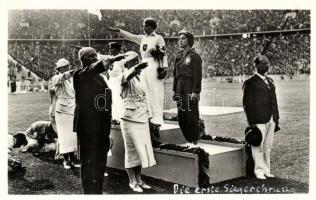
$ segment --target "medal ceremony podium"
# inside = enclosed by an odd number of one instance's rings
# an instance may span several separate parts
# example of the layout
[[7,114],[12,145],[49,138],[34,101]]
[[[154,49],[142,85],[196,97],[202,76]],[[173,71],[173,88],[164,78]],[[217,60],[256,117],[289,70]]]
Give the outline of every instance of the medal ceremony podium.
[[[199,170],[198,155],[196,154],[178,151],[154,148],[154,153],[157,165],[142,170],[143,175],[165,181],[179,184],[191,187],[198,187],[198,178]],[[208,170],[206,167],[202,170],[208,175],[210,184],[216,183],[244,176],[246,175],[246,158],[245,145],[241,144],[236,144],[224,142],[219,142],[204,140],[200,140],[198,146],[199,147],[209,154],[209,165]],[[112,126],[111,135],[113,139],[113,146],[111,150],[112,155],[108,156],[107,167],[124,170],[124,145],[120,127],[119,125],[117,126]],[[175,144],[185,146],[187,142],[184,138],[178,125],[172,124],[162,124],[160,131],[160,142],[167,144]]]

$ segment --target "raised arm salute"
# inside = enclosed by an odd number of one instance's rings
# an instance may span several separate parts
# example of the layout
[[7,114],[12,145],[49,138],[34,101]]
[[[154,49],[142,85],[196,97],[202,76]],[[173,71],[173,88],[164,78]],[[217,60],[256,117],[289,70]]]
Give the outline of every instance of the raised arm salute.
[[[155,31],[158,25],[154,19],[150,18],[146,18],[143,23],[144,35],[136,35],[124,30],[115,28],[107,28],[110,30],[116,32],[121,36],[139,45],[140,45],[140,51],[142,58],[142,62],[148,62],[148,67],[144,69],[140,76],[140,77],[146,85],[148,89],[148,94],[147,94],[149,106],[152,113],[151,124],[152,130],[155,130],[156,136],[159,137],[159,128],[163,121],[163,111],[164,89],[164,82],[163,80],[166,74],[166,68],[168,67],[167,58],[165,54],[165,42],[162,36],[157,34]],[[156,54],[156,52],[161,52],[160,54]],[[154,56],[156,55],[162,55],[160,56]]]
[[90,47],[84,47],[79,52],[79,58],[83,67],[75,71],[73,77],[74,83],[74,87],[76,94],[76,104],[74,122],[74,130],[78,135],[80,147],[81,167],[81,178],[83,189],[85,194],[102,194],[103,179],[107,161],[107,153],[109,149],[110,143],[109,137],[111,128],[111,92],[102,76],[100,74],[108,69],[109,65],[118,60],[124,58],[123,56],[118,56],[105,60],[98,60],[96,51]]

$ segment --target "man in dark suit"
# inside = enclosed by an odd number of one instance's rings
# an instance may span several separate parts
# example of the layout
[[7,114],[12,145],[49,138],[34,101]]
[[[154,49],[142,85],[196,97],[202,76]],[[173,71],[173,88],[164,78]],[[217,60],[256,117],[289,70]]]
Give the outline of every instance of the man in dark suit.
[[273,138],[274,132],[278,131],[279,115],[277,100],[275,90],[275,86],[272,78],[268,77],[266,74],[268,71],[270,63],[267,57],[263,55],[257,56],[254,63],[256,70],[255,74],[245,81],[243,87],[243,106],[247,117],[248,123],[251,128],[255,126],[259,128],[262,134],[262,141],[260,146],[251,146],[252,151],[252,155],[255,163],[254,173],[258,179],[266,179],[266,177],[275,177],[270,172],[270,153],[272,148]]
[[106,60],[102,60],[98,61],[96,51],[90,47],[83,47],[79,52],[79,58],[83,67],[75,71],[73,77],[76,101],[76,105],[74,119],[74,130],[78,135],[80,147],[81,171],[81,176],[82,186],[85,194],[102,194],[103,179],[107,161],[107,155],[110,145],[110,141],[109,137],[111,128],[111,91],[103,78],[100,74],[108,69],[109,65],[116,61],[117,58],[110,58]]

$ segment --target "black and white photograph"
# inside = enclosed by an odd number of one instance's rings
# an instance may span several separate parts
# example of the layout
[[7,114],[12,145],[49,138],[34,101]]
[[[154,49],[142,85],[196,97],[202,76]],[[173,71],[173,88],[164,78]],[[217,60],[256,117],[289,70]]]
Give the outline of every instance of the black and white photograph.
[[6,186],[1,193],[10,197],[25,195],[138,195],[145,198],[149,195],[202,195],[207,198],[220,194],[221,198],[243,194],[239,198],[268,194],[287,194],[291,198],[301,194],[311,199],[312,189],[313,132],[311,96],[312,80],[311,70],[312,58],[312,17],[313,11],[312,1],[269,1],[257,3],[246,1],[226,3],[213,1],[182,1],[170,3],[166,1],[152,2],[139,1],[129,2],[81,1],[57,2],[32,0],[28,1],[15,0],[1,9],[1,22],[7,34],[1,34],[1,77],[2,108],[3,141],[1,154],[4,160],[1,178]]

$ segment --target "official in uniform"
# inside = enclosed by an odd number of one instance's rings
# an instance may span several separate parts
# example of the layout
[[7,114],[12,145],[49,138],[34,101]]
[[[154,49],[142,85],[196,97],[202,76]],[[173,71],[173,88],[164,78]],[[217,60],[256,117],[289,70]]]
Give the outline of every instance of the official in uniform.
[[73,76],[76,101],[75,114],[73,125],[74,130],[78,135],[80,147],[81,171],[81,178],[83,190],[85,194],[102,194],[103,179],[107,161],[107,155],[110,145],[110,141],[109,137],[111,128],[111,92],[107,84],[104,79],[100,74],[108,69],[109,65],[113,63],[116,58],[110,58],[106,60],[102,60],[98,61],[97,57],[97,53],[92,47],[83,47],[78,53],[79,58],[83,67],[75,71]]
[[[161,62],[154,58],[151,52],[158,47],[161,51],[165,52],[165,42],[162,36],[157,34],[155,31],[158,27],[158,23],[152,18],[146,18],[143,22],[143,28],[145,35],[136,35],[121,29],[109,28],[109,30],[115,31],[121,36],[139,45],[140,45],[140,51],[142,59],[142,62],[148,62],[148,67],[143,70],[140,77],[147,86],[148,88],[148,93],[147,95],[149,103],[149,108],[152,113],[152,117],[150,121],[158,133],[155,135],[159,135],[159,128],[163,122],[163,115],[164,93],[164,82],[163,78],[158,78],[158,75],[163,74],[168,66],[167,60],[167,56],[163,56]],[[158,67],[165,69],[159,73]]]
[[248,123],[250,127],[255,127],[259,128],[262,134],[262,140],[261,145],[257,146],[251,146],[252,154],[255,164],[254,173],[258,179],[266,179],[266,177],[275,177],[270,171],[270,155],[272,147],[274,132],[280,130],[278,125],[279,121],[279,114],[277,101],[274,82],[273,84],[273,79],[267,76],[268,68],[269,70],[270,63],[267,57],[263,55],[259,55],[261,56],[256,57],[254,63],[256,70],[255,74],[245,81],[243,85],[243,106],[247,117]]
[[199,96],[201,91],[202,71],[202,60],[200,55],[196,51],[193,47],[194,41],[194,36],[190,33],[186,31],[180,31],[179,34],[179,45],[182,50],[178,54],[176,58],[174,70],[174,76],[173,89],[174,93],[173,100],[177,102],[179,125],[184,136],[186,140],[194,145],[198,144],[199,136]]

